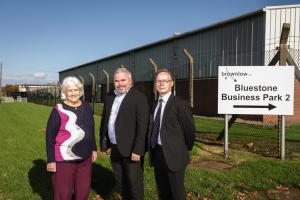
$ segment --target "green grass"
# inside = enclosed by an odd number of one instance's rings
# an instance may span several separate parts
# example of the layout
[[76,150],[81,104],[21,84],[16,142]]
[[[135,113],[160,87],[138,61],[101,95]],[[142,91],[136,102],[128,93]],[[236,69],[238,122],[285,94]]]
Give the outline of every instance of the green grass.
[[[277,128],[274,126],[266,126],[266,127],[258,125],[254,125],[243,123],[239,123],[235,122],[232,126],[229,131],[230,137],[237,138],[244,138],[261,139],[263,140],[268,139],[277,139]],[[196,116],[198,117],[194,117],[195,124],[197,132],[202,133],[206,133],[219,134],[223,131],[224,127],[224,120],[218,120],[204,117],[200,117]],[[300,142],[300,124],[296,124],[286,127],[286,140]],[[94,108],[94,114],[100,116],[102,112],[103,108],[103,103],[95,103]]]
[[236,194],[236,191],[249,192],[273,189],[280,184],[288,185],[299,188],[300,176],[299,168],[300,170],[299,161],[283,161],[285,162],[277,161],[255,160],[253,161],[248,161],[244,162],[239,166],[228,171],[221,171],[223,172],[208,170],[188,169],[186,178],[187,180],[186,186],[188,190],[198,194],[202,197],[210,197],[213,199],[224,199],[233,200]]
[[[51,111],[50,107],[28,103],[12,103],[10,104],[0,104],[0,168],[0,199],[51,199],[52,197],[50,174],[46,172],[45,129],[48,117]],[[296,188],[300,188],[300,160],[292,161],[291,160],[283,161],[272,159],[265,159],[256,157],[249,159],[242,155],[241,157],[246,160],[230,170],[224,171],[218,171],[188,167],[186,174],[186,190],[202,197],[209,197],[213,199],[234,199],[237,191],[247,192],[272,189],[281,184],[288,185]],[[91,198],[98,194],[105,196],[115,191],[114,184],[109,157],[101,154],[93,167]],[[153,169],[149,167],[148,159],[146,157],[145,162],[145,199],[152,200],[156,199],[156,193]],[[208,120],[203,124],[197,124],[204,129],[212,131],[222,129],[222,122]],[[192,156],[198,156],[203,144],[197,143],[191,153]],[[95,116],[97,143],[99,140],[99,116]],[[218,158],[226,162],[231,162],[231,158],[227,161],[222,158]],[[238,132],[238,129],[247,130],[247,128],[236,127]],[[234,157],[235,155],[232,150],[230,156]],[[298,132],[297,127],[294,132]]]
[[[94,106],[94,114],[100,116],[101,116],[103,108],[103,103],[95,103]],[[92,108],[92,103],[91,106]]]
[[[237,123],[236,121],[229,130],[230,138],[243,138],[264,139],[262,140],[269,139],[275,139],[278,137],[277,134],[277,128],[273,126],[265,127],[259,125],[255,125],[242,123]],[[224,120],[219,120],[202,117],[195,117],[194,119],[197,132],[204,133],[220,134],[223,131],[224,127]],[[287,127],[286,128],[286,139],[290,141],[300,142],[300,124],[295,124],[297,125],[291,125]]]

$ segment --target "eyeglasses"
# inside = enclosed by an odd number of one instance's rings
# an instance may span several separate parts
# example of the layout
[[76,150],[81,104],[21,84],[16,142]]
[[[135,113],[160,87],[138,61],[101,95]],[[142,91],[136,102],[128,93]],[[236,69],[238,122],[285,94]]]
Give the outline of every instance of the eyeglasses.
[[157,84],[161,84],[161,83],[165,84],[171,82],[173,80],[156,80],[155,83]]

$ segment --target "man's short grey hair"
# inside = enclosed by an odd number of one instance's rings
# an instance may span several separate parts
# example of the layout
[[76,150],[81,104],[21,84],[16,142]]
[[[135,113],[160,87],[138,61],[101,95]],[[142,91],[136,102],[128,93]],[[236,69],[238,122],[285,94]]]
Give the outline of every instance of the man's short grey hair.
[[123,67],[119,68],[117,68],[114,73],[114,75],[118,74],[119,73],[126,73],[128,75],[129,79],[133,80],[132,79],[132,76],[130,71],[127,69]]
[[84,92],[83,85],[78,78],[73,76],[69,76],[69,77],[64,78],[61,85],[61,99],[64,100],[66,99],[66,90],[69,86],[73,86],[77,87],[80,91],[80,97],[84,95]]

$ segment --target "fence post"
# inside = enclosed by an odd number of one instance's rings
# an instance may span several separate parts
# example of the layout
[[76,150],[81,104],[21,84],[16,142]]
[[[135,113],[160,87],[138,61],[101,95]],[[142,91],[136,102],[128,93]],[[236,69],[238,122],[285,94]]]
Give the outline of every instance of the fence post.
[[[59,81],[57,83],[57,87],[56,91],[58,92],[58,96],[56,97],[60,96],[60,100],[57,101],[60,101],[61,99],[61,86],[60,88],[61,85]],[[56,103],[57,103],[57,102],[56,101]]]
[[225,114],[225,121],[224,119],[225,126],[224,124],[225,128],[224,131],[225,135],[224,142],[224,154],[225,158],[228,158],[228,152],[229,154],[228,147],[228,127],[229,115],[227,114]]
[[158,70],[158,67],[154,60],[151,58],[149,58],[149,61],[152,65],[154,71],[152,72],[154,72],[153,75],[154,73],[153,87],[154,100],[157,100],[157,94],[155,84],[155,77]]
[[[84,89],[84,85],[85,81],[83,77],[80,75],[78,75],[78,76],[81,81],[83,86],[83,91]],[[85,99],[85,95],[83,95],[82,99],[83,97],[83,102]]]
[[54,105],[56,105],[57,101],[57,97],[56,93],[57,89],[56,87],[58,86],[54,85]]
[[[279,65],[281,66],[285,66],[286,64],[286,60],[287,44],[290,27],[290,25],[288,24],[283,24],[283,26],[280,40],[279,51]],[[284,160],[285,150],[285,144],[284,146],[285,140],[285,118],[283,115],[279,115],[278,118],[279,119],[278,124],[279,124],[278,135],[279,141],[278,139],[279,153],[279,157],[283,160]]]
[[281,142],[280,148],[281,146],[280,150],[280,154],[281,160],[284,160],[285,158],[285,116],[283,115],[281,115],[280,122],[280,141],[281,139],[280,144]]
[[193,84],[194,76],[194,62],[193,58],[189,52],[188,53],[187,49],[184,49],[184,52],[187,57],[188,57],[189,61],[189,99],[191,107],[193,108],[194,103],[193,102],[194,90],[193,92],[194,88]]
[[286,61],[289,65],[291,65],[295,67],[295,74],[296,78],[300,84],[300,69],[299,67],[293,59],[288,50],[288,44],[287,46],[288,37],[290,29],[290,24],[288,23],[284,23],[283,25],[282,32],[281,36],[279,49],[278,51],[268,65],[271,66],[275,65],[279,60],[280,64],[281,65],[285,65]]
[[[288,46],[287,43],[290,30],[290,24],[288,23],[284,23],[282,29],[280,40],[279,49],[278,51],[272,59],[269,64],[269,66],[275,65],[279,60],[279,66],[285,66],[287,62],[290,65],[294,65],[295,69],[295,74],[296,78],[300,84],[300,72],[299,68],[296,63],[291,56],[288,50]],[[278,150],[279,156],[283,161],[285,158],[285,116],[279,114],[278,119],[278,143],[279,148]]]
[[92,106],[93,112],[94,114],[94,110],[95,96],[95,76],[91,73],[88,74],[91,76],[92,80]]
[[108,95],[109,91],[109,74],[104,68],[103,71],[106,77],[106,92]]

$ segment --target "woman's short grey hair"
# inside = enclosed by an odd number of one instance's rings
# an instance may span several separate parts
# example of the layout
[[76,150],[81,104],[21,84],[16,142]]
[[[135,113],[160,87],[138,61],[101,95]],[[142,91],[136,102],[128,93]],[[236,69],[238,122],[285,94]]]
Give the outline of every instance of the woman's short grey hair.
[[77,87],[80,91],[80,97],[84,95],[84,92],[83,85],[79,80],[78,78],[73,76],[69,76],[69,77],[64,78],[61,85],[61,99],[64,100],[66,99],[66,93],[65,95],[66,90],[69,86],[73,86]]
[[115,75],[119,73],[126,73],[128,75],[129,79],[133,80],[132,79],[132,76],[130,71],[127,69],[123,67],[119,67],[121,68],[117,68],[114,73],[114,75]]

